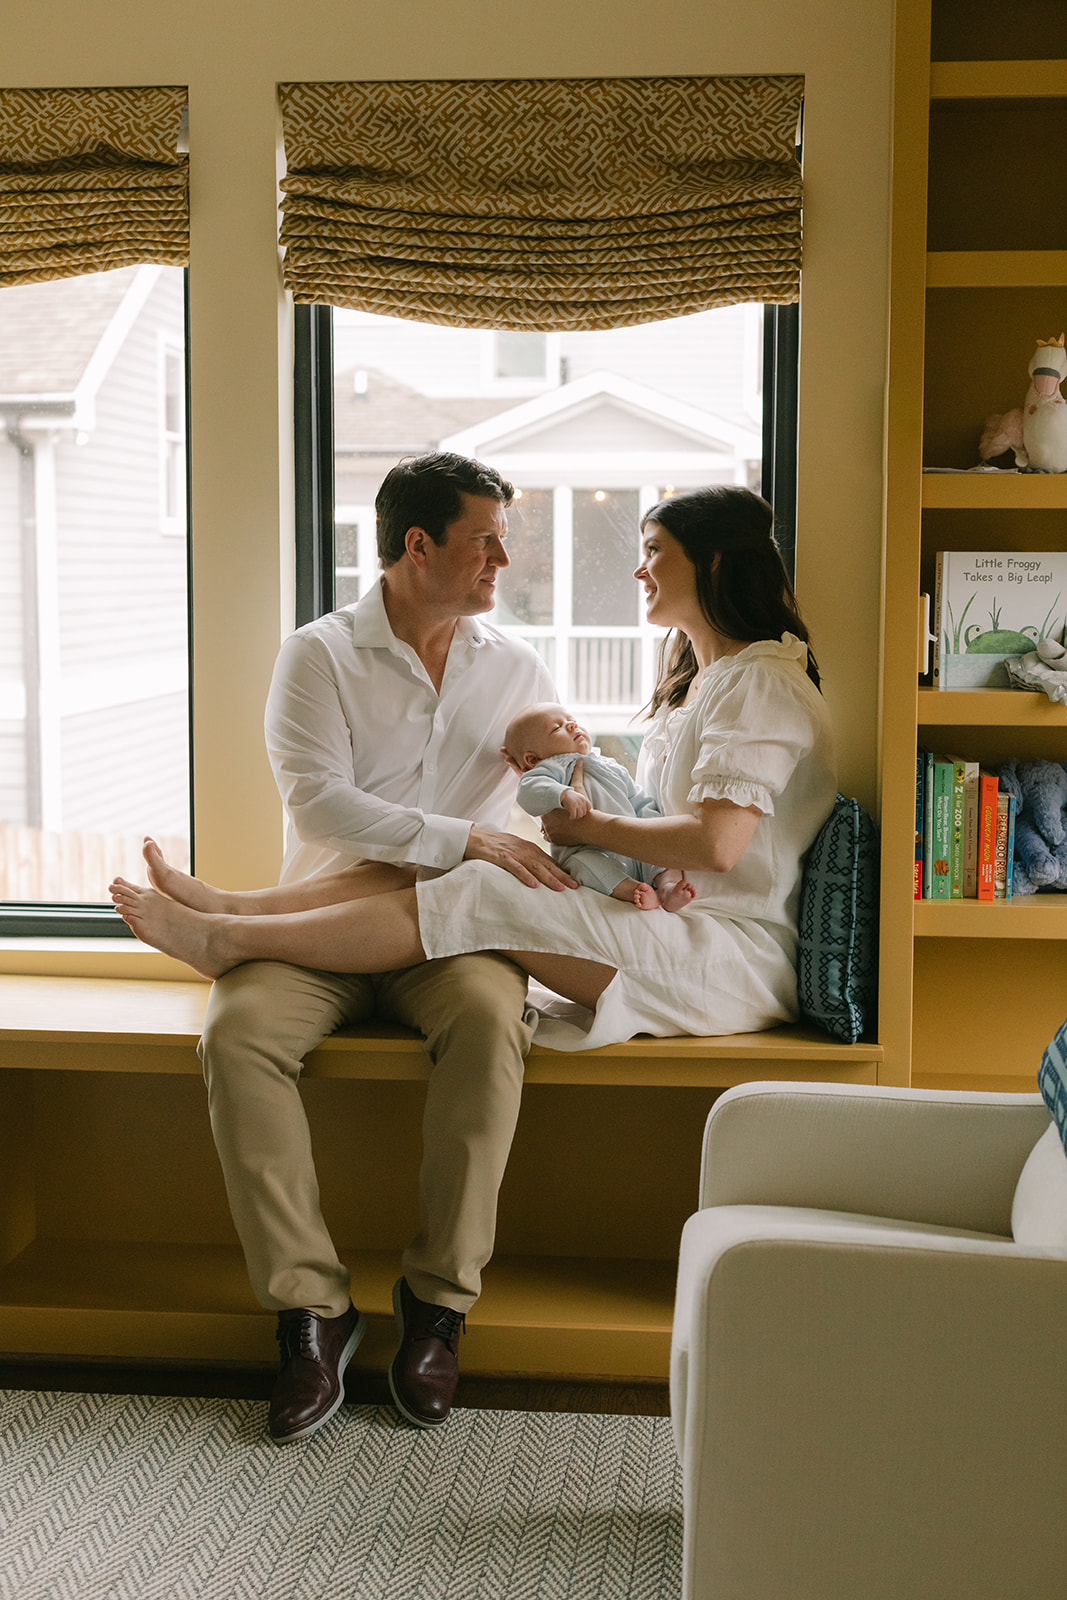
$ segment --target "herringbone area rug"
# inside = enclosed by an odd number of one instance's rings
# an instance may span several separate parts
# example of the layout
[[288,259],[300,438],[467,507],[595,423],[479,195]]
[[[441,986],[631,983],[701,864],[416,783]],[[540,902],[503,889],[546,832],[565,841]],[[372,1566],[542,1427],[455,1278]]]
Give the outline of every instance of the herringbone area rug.
[[681,1592],[681,1481],[666,1418],[460,1410],[436,1433],[410,1429],[387,1407],[348,1407],[310,1441],[278,1449],[264,1436],[265,1406],[255,1401],[0,1391],[0,1597],[10,1600],[671,1600]]

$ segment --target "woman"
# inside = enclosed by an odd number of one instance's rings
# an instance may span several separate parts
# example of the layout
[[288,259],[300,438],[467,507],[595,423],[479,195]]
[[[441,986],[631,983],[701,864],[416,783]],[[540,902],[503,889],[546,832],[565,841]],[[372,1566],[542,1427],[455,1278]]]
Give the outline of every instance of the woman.
[[675,631],[665,644],[637,778],[656,797],[664,814],[655,818],[616,817],[594,811],[576,821],[560,810],[543,819],[548,839],[557,844],[588,844],[685,872],[697,891],[690,905],[672,917],[643,914],[591,891],[529,888],[490,863],[472,861],[412,888],[404,869],[374,864],[280,888],[230,896],[170,870],[156,852],[147,857],[160,894],[116,879],[111,892],[120,913],[138,936],[213,978],[244,960],[273,959],[334,971],[371,974],[478,949],[503,951],[534,979],[585,1010],[555,1007],[541,1018],[537,1040],[563,1050],[620,1042],[638,1032],[712,1034],[759,1030],[796,1017],[795,960],[797,904],[803,859],[832,806],[836,790],[831,734],[816,667],[773,534],[771,506],[747,489],[720,485],[663,500],[642,519],[643,557],[634,577],[645,586],[648,620]]

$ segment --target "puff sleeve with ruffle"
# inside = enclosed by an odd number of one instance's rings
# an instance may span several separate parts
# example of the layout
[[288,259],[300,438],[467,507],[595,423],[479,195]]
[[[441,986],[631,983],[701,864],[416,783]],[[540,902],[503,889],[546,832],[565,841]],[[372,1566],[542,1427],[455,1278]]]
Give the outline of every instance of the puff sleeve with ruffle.
[[748,661],[708,702],[688,799],[691,804],[722,797],[741,807],[757,806],[765,815],[774,815],[775,799],[780,796],[800,761],[814,749],[819,729],[818,713],[810,698],[814,691],[801,667],[780,655]]

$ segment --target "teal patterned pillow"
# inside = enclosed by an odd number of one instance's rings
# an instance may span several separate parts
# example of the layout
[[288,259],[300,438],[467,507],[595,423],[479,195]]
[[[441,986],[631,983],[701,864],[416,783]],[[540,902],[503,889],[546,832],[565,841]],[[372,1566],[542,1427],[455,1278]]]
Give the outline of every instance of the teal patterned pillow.
[[844,1043],[854,1043],[876,1024],[879,888],[879,845],[876,825],[857,801],[838,795],[833,810],[811,847],[802,878],[798,924],[797,985],[801,1012]]
[[1067,1147],[1067,1020],[1059,1029],[1044,1053],[1038,1075],[1038,1087],[1053,1118],[1066,1151]]

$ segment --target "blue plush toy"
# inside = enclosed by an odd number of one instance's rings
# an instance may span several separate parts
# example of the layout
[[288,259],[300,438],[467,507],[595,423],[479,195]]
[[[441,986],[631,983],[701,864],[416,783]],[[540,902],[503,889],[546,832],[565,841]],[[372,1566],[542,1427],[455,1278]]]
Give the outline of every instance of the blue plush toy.
[[1013,892],[1021,896],[1043,889],[1067,889],[1067,830],[1064,813],[1067,802],[1067,765],[1043,760],[1020,762],[1009,760],[999,770],[999,789],[1015,796],[1017,805],[1015,825]]

